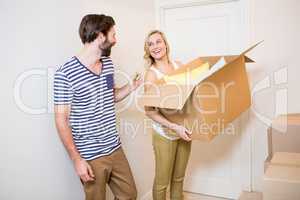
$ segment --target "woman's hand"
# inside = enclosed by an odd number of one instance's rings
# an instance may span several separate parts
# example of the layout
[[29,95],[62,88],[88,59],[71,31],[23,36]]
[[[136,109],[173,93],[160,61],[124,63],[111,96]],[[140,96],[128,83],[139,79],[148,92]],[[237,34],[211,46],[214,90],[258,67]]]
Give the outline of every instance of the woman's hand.
[[172,130],[176,132],[177,135],[181,138],[186,141],[191,141],[191,132],[188,130],[183,126],[176,124],[174,124],[171,128]]

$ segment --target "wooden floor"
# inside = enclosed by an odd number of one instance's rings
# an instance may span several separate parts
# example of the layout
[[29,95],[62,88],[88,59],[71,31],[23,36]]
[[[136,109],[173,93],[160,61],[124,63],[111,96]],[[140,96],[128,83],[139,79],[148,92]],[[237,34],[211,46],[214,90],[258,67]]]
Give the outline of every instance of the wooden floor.
[[[192,193],[184,193],[184,200],[230,200],[232,199],[221,198],[210,196],[203,195]],[[239,198],[237,199],[240,200],[263,200],[262,195],[262,193],[258,192],[243,192]],[[148,194],[143,197],[140,197],[139,200],[153,200],[151,190]],[[107,198],[108,199],[113,200],[114,198],[111,192],[109,191]],[[168,197],[167,198],[167,200],[171,200]],[[168,196],[170,195],[166,195]]]
[[210,196],[202,195],[191,193],[185,193],[184,196],[185,194],[185,198],[183,199],[188,200],[227,200],[223,198],[219,198]]
[[[229,200],[227,199],[214,197],[210,196],[202,195],[191,193],[185,193],[185,200]],[[262,200],[262,195],[261,193],[253,192],[243,192],[239,199],[240,200]]]
[[241,200],[262,200],[263,198],[263,196],[261,192],[243,192],[240,198],[238,199]]

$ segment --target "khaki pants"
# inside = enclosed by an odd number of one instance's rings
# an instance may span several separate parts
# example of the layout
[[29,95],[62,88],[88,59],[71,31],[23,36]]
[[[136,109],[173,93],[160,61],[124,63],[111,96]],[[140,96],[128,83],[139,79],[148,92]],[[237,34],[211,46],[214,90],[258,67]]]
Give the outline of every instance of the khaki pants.
[[86,200],[105,200],[106,194],[106,184],[108,184],[114,195],[116,200],[136,200],[137,194],[135,183],[127,160],[123,151],[121,147],[110,155],[98,158],[94,160],[88,162],[91,166],[95,175],[95,181],[89,182],[83,184],[86,196]]
[[171,181],[170,188],[170,200],[183,200],[183,183],[186,169],[190,153],[191,147],[191,142],[187,142],[181,139],[175,140],[171,140],[167,139],[156,133],[153,133],[153,145],[155,156],[155,176],[153,188],[153,200],[166,200],[166,192],[169,184]]

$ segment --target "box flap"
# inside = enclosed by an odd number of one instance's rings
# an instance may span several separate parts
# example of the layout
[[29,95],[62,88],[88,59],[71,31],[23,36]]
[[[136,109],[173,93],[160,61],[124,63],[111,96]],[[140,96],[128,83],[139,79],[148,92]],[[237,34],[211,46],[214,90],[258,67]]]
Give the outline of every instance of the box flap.
[[252,46],[246,50],[242,53],[239,55],[244,55],[251,51],[253,49],[257,46],[263,42],[264,41],[261,41],[256,44]]
[[224,55],[226,56],[221,56],[225,58],[227,64],[228,63],[229,63],[235,60],[241,56],[239,55]]
[[222,56],[208,56],[204,57],[200,57],[198,58],[204,62],[208,62],[210,66],[212,66],[216,64]]
[[160,108],[175,109],[179,110],[182,109],[186,101],[190,95],[194,88],[194,86],[192,85],[188,85],[168,84],[164,84],[162,85],[157,85],[154,87],[150,87],[147,93],[145,93],[141,99],[142,104],[145,106],[159,107]]
[[[189,97],[193,90],[196,85],[214,73],[221,68],[226,65],[226,61],[219,56],[214,56],[210,57],[201,57],[194,60],[185,65],[170,75],[174,75],[182,73],[186,73],[191,70],[204,64],[205,63],[213,64],[214,66],[209,70],[202,73],[197,79],[193,81],[188,84],[176,84],[172,83],[168,84],[162,79],[156,81],[154,85],[147,90],[144,95],[140,100],[144,106],[150,106],[169,109],[182,109],[186,101]],[[217,68],[213,67],[218,64]]]
[[231,55],[215,56],[204,57],[200,57],[198,58],[204,61],[204,62],[208,62],[210,65],[211,66],[215,65],[223,56],[224,58],[227,64],[228,63],[229,63],[235,60],[241,56],[242,55],[243,55],[244,55],[246,64],[247,63],[251,63],[255,62],[255,61],[248,57],[243,54],[240,55]]
[[244,56],[245,58],[245,62],[248,63],[254,63],[255,61],[250,58],[246,56]]
[[[206,62],[207,62],[206,60],[202,60],[201,57],[199,57],[191,61],[186,64],[185,64],[178,69],[168,75],[171,75],[169,76],[178,74],[183,73],[187,73],[185,72],[190,71],[200,66]],[[210,66],[211,66],[210,62],[208,62]]]

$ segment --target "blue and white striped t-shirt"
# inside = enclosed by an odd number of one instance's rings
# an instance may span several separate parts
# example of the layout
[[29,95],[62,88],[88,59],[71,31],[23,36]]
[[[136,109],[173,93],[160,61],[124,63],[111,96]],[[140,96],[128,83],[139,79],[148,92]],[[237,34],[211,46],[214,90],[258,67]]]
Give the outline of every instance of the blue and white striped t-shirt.
[[108,57],[101,57],[102,67],[102,71],[100,75],[95,74],[80,62],[77,57],[72,57],[69,61],[57,70],[54,77],[54,104],[57,105],[66,104],[71,105],[71,111],[69,120],[75,145],[81,156],[87,160],[92,160],[110,154],[120,147],[120,140],[116,126],[116,119],[114,97],[114,66],[111,59]]

